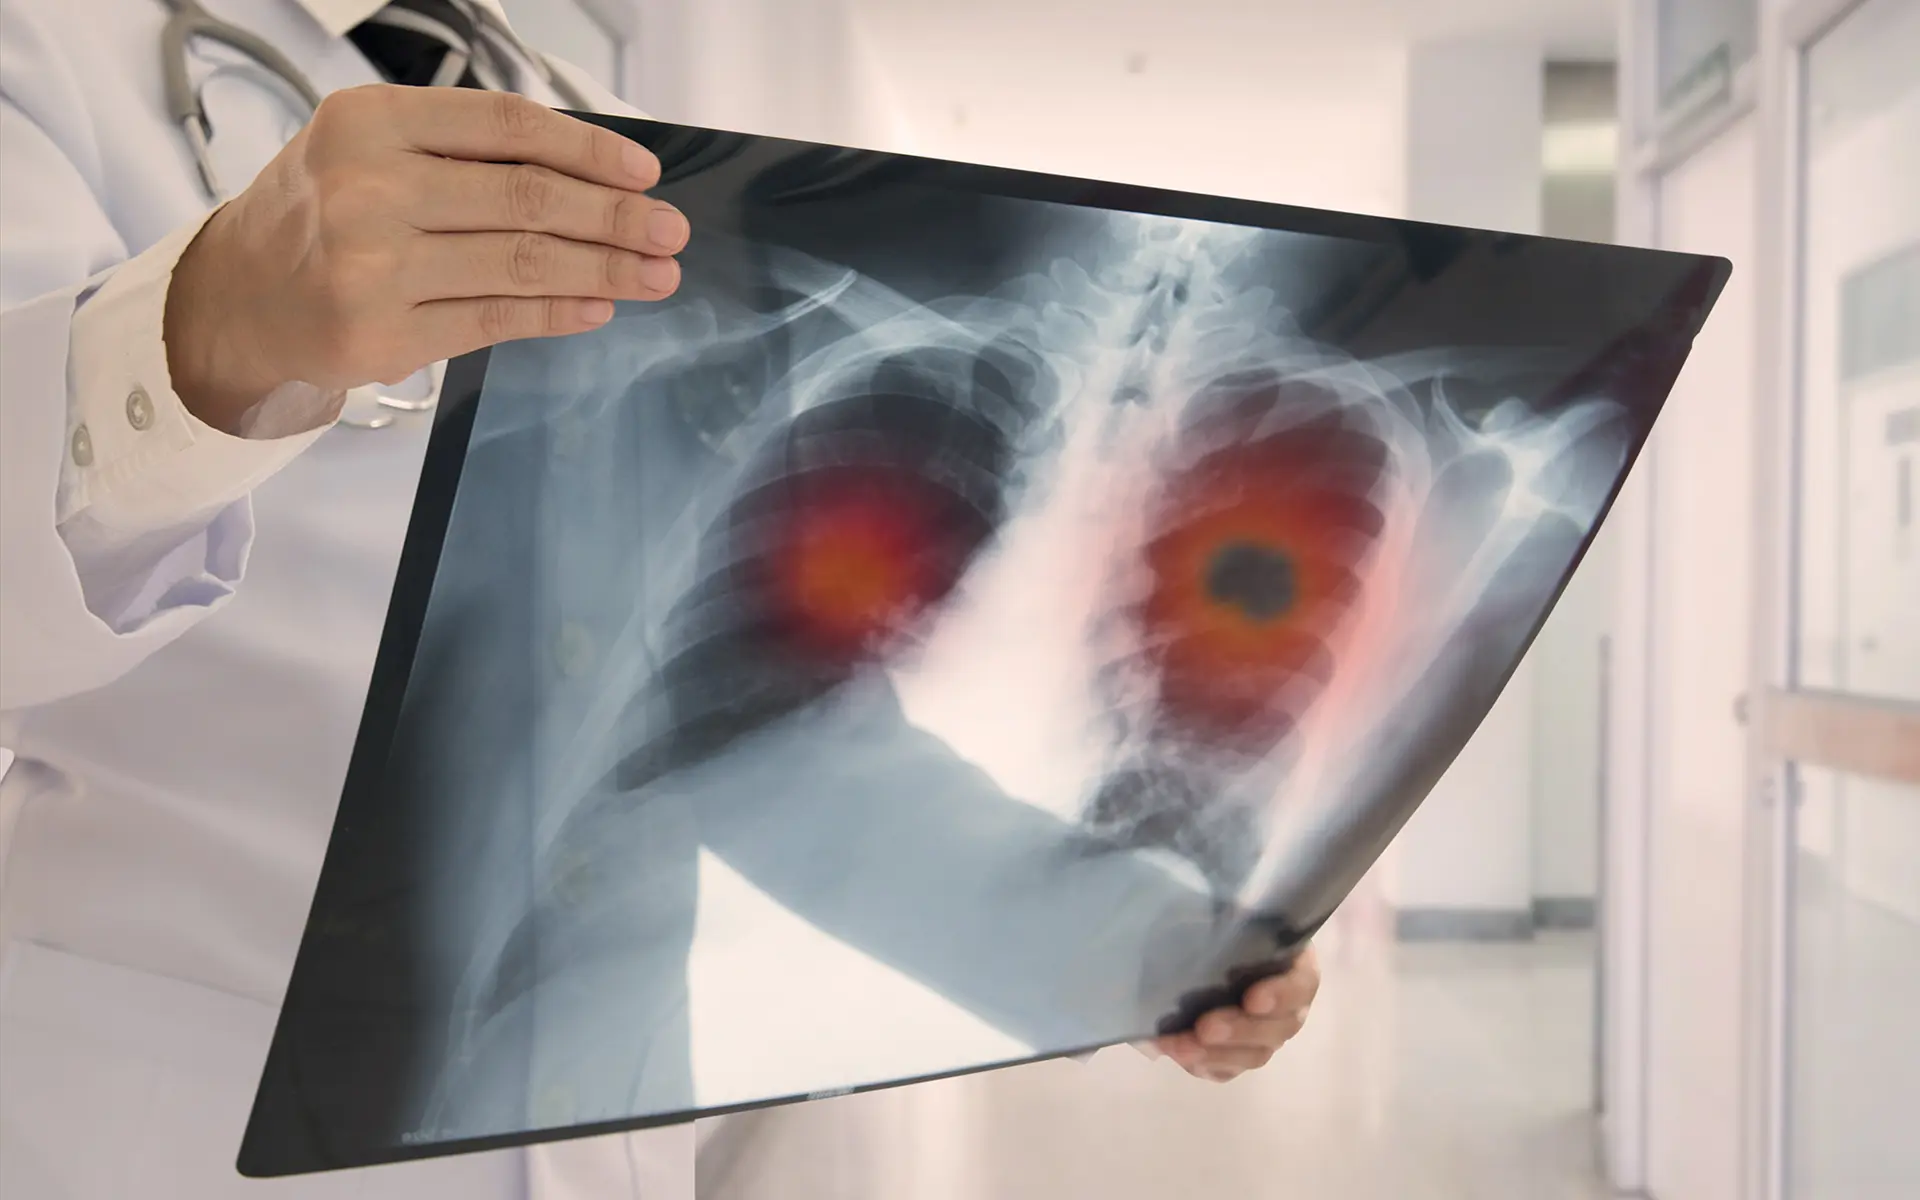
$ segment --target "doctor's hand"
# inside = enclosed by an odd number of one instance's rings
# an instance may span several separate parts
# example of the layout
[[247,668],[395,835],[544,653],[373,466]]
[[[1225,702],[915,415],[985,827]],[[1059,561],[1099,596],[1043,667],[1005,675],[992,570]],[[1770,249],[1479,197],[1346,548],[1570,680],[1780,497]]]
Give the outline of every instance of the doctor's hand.
[[660,179],[655,155],[625,138],[511,93],[376,85],[336,92],[250,186],[211,217],[177,263],[166,303],[164,335],[175,389],[197,418],[231,433],[247,409],[281,384],[297,381],[331,392],[371,383],[397,383],[425,365],[504,341],[586,331],[610,319],[614,300],[655,300],[674,292],[681,276],[674,257],[689,239],[688,222],[674,209],[643,194]]
[[1286,974],[1261,980],[1248,989],[1240,1007],[1218,1008],[1202,1016],[1192,1031],[1159,1039],[1139,1047],[1151,1057],[1167,1056],[1195,1077],[1214,1082],[1228,1082],[1248,1070],[1264,1067],[1275,1053],[1301,1031],[1319,987],[1320,975],[1313,947],[1306,947]]

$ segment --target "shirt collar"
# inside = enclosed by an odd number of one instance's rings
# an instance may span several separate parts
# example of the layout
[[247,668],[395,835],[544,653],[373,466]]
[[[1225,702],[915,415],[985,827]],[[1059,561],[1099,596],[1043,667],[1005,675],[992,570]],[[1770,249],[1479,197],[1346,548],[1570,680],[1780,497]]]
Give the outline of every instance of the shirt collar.
[[[295,0],[298,4],[326,29],[330,36],[339,37],[385,6],[387,0]],[[489,9],[504,19],[504,14],[498,0],[471,0]]]

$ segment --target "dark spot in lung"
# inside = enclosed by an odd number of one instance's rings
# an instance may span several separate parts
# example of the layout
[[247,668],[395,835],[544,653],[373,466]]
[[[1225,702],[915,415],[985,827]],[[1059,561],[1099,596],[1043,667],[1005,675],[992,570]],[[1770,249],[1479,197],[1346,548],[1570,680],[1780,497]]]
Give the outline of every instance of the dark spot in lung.
[[1284,614],[1294,604],[1297,588],[1293,565],[1288,555],[1272,548],[1245,542],[1234,542],[1217,552],[1209,565],[1206,581],[1207,594],[1219,602],[1237,607],[1255,621],[1267,621]]

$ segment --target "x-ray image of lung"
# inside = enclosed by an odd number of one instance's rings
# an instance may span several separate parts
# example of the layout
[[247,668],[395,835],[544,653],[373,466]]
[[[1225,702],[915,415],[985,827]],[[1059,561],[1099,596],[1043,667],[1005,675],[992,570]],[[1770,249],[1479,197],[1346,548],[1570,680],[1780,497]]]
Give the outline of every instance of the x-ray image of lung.
[[1061,1055],[1176,1029],[1297,951],[1375,860],[1485,716],[1574,568],[1644,439],[1727,272],[1719,260],[1282,208],[610,119],[663,157],[666,197],[693,221],[681,292],[579,337],[508,344],[452,364],[354,764],[241,1159],[247,1174],[286,1174],[613,1130]]

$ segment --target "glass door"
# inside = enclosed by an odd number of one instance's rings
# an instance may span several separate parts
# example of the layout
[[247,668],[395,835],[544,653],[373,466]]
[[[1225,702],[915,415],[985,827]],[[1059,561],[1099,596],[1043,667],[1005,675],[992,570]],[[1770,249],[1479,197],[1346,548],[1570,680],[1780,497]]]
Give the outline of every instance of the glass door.
[[1920,1145],[1910,1121],[1920,1102],[1920,800],[1920,4],[1913,0],[1798,0],[1769,14],[1762,100],[1774,170],[1763,173],[1762,288],[1777,301],[1762,320],[1760,376],[1772,433],[1757,464],[1764,558],[1753,668],[1761,701],[1752,734],[1755,793],[1777,799],[1758,860],[1772,901],[1764,1110],[1757,1122],[1757,1194],[1778,1200],[1890,1200],[1920,1195]]

